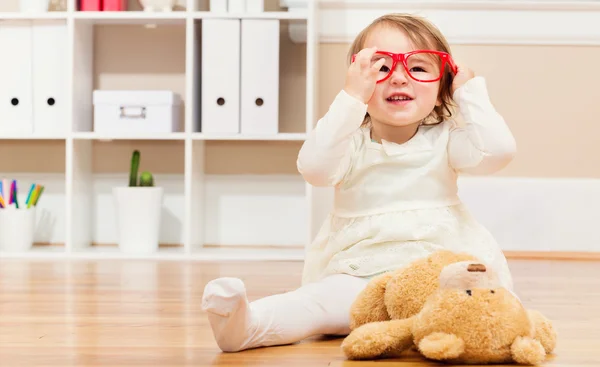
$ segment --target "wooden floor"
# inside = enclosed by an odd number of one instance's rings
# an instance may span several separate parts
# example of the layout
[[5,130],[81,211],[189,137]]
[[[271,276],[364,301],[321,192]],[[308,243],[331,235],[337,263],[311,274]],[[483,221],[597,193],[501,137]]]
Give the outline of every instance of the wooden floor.
[[[75,260],[71,262],[31,260],[0,260],[0,367],[51,366],[195,366],[389,366],[393,365],[406,367],[429,365],[417,357],[402,361],[346,362],[339,349],[340,339],[315,338],[292,346],[266,348],[231,354],[220,353],[212,337],[206,316],[199,308],[204,286],[210,279],[221,276],[238,276],[246,282],[251,300],[260,297],[293,289],[299,285],[301,263],[235,263],[213,264],[190,262],[117,261],[113,260],[93,261]],[[514,273],[517,290],[526,306],[539,309],[554,321],[559,333],[557,353],[545,366],[600,366],[600,262],[577,262],[513,260],[510,265]]]

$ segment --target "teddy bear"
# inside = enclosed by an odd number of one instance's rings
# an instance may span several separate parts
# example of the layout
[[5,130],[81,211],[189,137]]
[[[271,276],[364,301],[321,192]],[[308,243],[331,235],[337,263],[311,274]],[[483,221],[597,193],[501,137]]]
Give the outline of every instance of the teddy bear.
[[[555,349],[557,335],[551,322],[538,311],[526,309],[511,291],[501,286],[499,279],[493,269],[469,255],[440,252],[418,261],[396,272],[372,280],[371,288],[358,297],[353,308],[353,330],[342,342],[342,350],[348,359],[372,359],[389,356],[400,356],[403,351],[413,348],[428,359],[455,364],[470,364],[517,363],[531,365],[539,364]],[[382,296],[389,320],[379,306],[371,306],[376,312],[371,318],[362,313],[366,308],[365,297],[375,295],[380,301]],[[400,282],[393,282],[398,276],[404,279],[404,289],[397,293],[390,292],[389,286],[397,287]],[[410,301],[410,288],[417,290],[417,301]],[[401,307],[402,303],[409,301],[410,307]],[[388,307],[395,305],[400,312]],[[430,270],[425,265],[434,265]]]
[[408,265],[398,270],[380,275],[372,279],[357,297],[350,309],[350,330],[354,329],[363,324],[376,321],[383,321],[393,319],[403,319],[417,314],[422,308],[426,300],[438,287],[439,276],[445,266],[454,263],[464,261],[478,261],[474,256],[464,253],[458,253],[446,250],[439,250],[428,256],[414,261]]

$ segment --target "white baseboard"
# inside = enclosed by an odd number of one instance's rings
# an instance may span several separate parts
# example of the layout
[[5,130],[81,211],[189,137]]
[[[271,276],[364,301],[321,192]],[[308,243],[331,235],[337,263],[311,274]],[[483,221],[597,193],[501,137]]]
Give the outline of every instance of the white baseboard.
[[205,225],[206,234],[204,243],[223,245],[262,246],[304,246],[307,237],[308,205],[305,192],[305,184],[300,176],[256,176],[252,175],[220,176],[207,176],[206,196],[207,206]]
[[[440,28],[451,44],[498,44],[539,45],[600,45],[600,1],[516,0],[509,1],[499,0],[380,0],[376,1],[364,0],[321,0],[319,10],[319,38],[321,43],[350,43],[358,33],[374,19],[384,14],[394,12],[402,12],[419,14],[429,19]],[[290,29],[290,37],[296,42],[306,42],[306,24],[295,24]],[[280,0],[281,4],[292,11],[306,8],[307,0]]]

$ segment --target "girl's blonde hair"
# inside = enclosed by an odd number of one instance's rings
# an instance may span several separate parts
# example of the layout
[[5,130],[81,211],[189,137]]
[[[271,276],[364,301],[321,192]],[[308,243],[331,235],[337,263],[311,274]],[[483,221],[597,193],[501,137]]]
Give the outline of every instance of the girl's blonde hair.
[[[451,54],[449,44],[438,28],[424,18],[410,14],[387,14],[376,19],[358,34],[351,46],[348,55],[348,61],[350,64],[352,56],[364,48],[364,44],[368,36],[372,30],[379,26],[392,26],[406,33],[409,38],[415,46],[421,49],[427,49],[441,51]],[[451,85],[453,77],[451,73],[448,64],[440,81],[440,88],[438,96],[441,102],[441,106],[435,106],[432,112],[422,123],[425,125],[434,125],[442,122],[452,116],[451,106],[453,106]],[[370,120],[368,112],[362,124],[367,124]]]

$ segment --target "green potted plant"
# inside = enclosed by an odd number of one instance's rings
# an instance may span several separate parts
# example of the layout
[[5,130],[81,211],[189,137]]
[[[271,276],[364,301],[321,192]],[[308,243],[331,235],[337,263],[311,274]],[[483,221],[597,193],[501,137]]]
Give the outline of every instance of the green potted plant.
[[128,185],[113,188],[113,195],[115,203],[118,235],[118,244],[121,251],[130,254],[149,254],[157,251],[159,245],[160,225],[164,191],[162,187],[156,187],[153,175],[148,171],[143,171],[138,177],[141,155],[138,150],[133,150],[131,160]]

